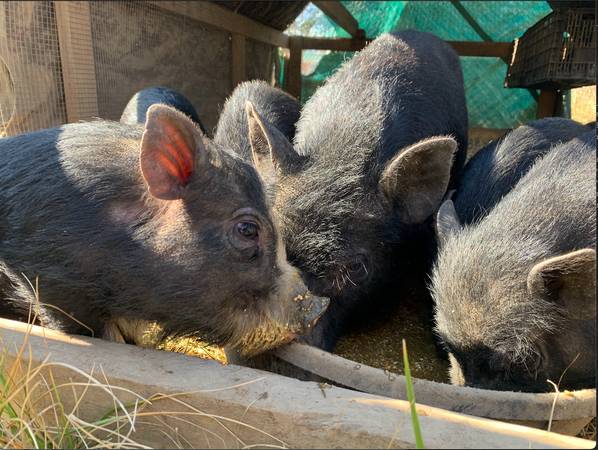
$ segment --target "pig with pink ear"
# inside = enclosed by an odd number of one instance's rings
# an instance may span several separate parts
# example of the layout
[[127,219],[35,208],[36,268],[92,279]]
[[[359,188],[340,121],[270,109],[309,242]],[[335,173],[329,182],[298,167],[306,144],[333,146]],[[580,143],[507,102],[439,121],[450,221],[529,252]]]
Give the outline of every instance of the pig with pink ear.
[[[78,123],[0,140],[0,316],[26,320],[31,308],[43,324],[72,333],[83,333],[124,342],[138,343],[144,323],[159,322],[166,335],[196,335],[215,344],[228,344],[250,355],[287,342],[311,327],[326,308],[328,300],[310,294],[297,271],[287,263],[279,228],[270,211],[259,176],[253,167],[238,157],[213,145],[187,116],[163,104],[149,107],[145,124],[137,126],[105,121]],[[25,278],[32,280],[39,276],[40,309],[34,306],[35,297]]]
[[[593,131],[550,147],[496,204],[490,206],[486,214],[468,225],[464,225],[451,200],[445,200],[437,215],[437,229],[440,251],[430,285],[435,303],[436,331],[451,356],[451,382],[480,388],[531,392],[554,391],[548,380],[560,384],[560,390],[596,387],[596,137]],[[497,185],[481,183],[466,179],[457,198],[461,211],[474,211],[477,200],[493,201],[491,193]],[[501,149],[502,158],[493,160],[495,164],[504,165],[509,157],[527,164],[521,157],[526,148]],[[507,137],[502,145],[513,142],[523,144],[522,140]],[[477,177],[479,173],[466,171],[465,177]],[[475,186],[475,193],[465,191],[466,186]],[[498,185],[504,188],[508,179]],[[526,145],[533,146],[533,140]]]

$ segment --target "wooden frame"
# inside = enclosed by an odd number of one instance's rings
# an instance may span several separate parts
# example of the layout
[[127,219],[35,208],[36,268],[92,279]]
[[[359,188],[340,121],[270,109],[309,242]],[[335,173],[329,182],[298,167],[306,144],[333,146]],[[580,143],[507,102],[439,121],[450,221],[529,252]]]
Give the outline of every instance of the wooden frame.
[[[291,36],[219,6],[208,2],[176,1],[151,1],[155,6],[217,27],[231,32],[233,51],[233,88],[239,82],[244,80],[245,68],[245,58],[241,54],[240,48],[244,45],[241,37],[249,38],[275,46],[289,49],[290,53],[286,91],[300,98],[300,75],[302,50],[311,49],[339,51],[360,51],[372,40],[365,38],[357,22],[339,1],[314,1],[315,5],[353,36],[352,38],[315,38],[300,36]],[[513,42],[489,42],[449,41],[460,56],[493,57],[507,59],[511,57]]]
[[97,87],[95,73],[95,65],[92,42],[90,12],[89,3],[85,1],[60,2],[56,1],[54,3],[57,27],[67,117],[67,121],[72,123],[81,120],[87,120],[98,116]]
[[231,40],[231,46],[232,58],[231,62],[232,76],[232,87],[233,89],[240,83],[247,79],[246,70],[246,36],[236,33],[232,33]]
[[559,111],[562,100],[562,92],[555,90],[542,89],[539,96],[537,105],[536,118],[538,119],[546,117],[557,116],[562,111]]
[[[501,58],[510,57],[513,47],[513,42],[453,41],[445,41],[451,45],[460,56],[495,57]],[[372,39],[330,38],[318,38],[302,37],[302,50],[311,49],[341,51],[358,51],[364,48]]]
[[[349,32],[353,37],[333,39],[291,36],[212,3],[191,1],[176,0],[174,1],[153,1],[149,2],[160,9],[181,15],[231,32],[232,71],[231,76],[233,88],[246,79],[246,58],[245,51],[247,38],[278,47],[288,48],[290,52],[288,64],[285,90],[298,98],[301,96],[301,73],[302,51],[308,49],[339,51],[359,51],[369,43],[371,39],[366,39],[356,20],[339,1],[315,1],[314,4],[340,26]],[[85,2],[55,2],[67,111],[68,122],[89,118],[97,115],[97,99],[89,10],[89,5]],[[513,42],[465,41],[448,41],[460,56],[497,57],[508,61],[511,56],[513,48]],[[556,94],[545,92],[539,102],[538,117],[553,114]],[[83,98],[82,93],[92,100],[84,105],[79,102],[78,98]],[[77,39],[73,40],[73,33],[77,33]],[[459,6],[459,2],[453,2]]]
[[265,43],[280,47],[288,47],[288,36],[280,31],[257,22],[251,19],[214,4],[204,1],[151,1],[150,3],[162,9],[182,15],[228,31],[234,33]]
[[286,83],[285,90],[299,100],[301,96],[301,69],[303,45],[303,37],[296,37],[294,36],[289,39],[289,54],[290,52],[288,70],[286,78]]
[[[364,48],[372,40],[363,38],[340,38],[336,39],[322,38],[296,37],[294,36],[289,38],[289,46],[293,46],[290,57],[287,80],[285,88],[290,94],[300,99],[301,89],[301,76],[300,72],[301,68],[302,50],[311,49],[341,51],[358,51]],[[455,50],[461,56],[488,57],[497,57],[502,59],[510,58],[513,48],[513,42],[487,42],[457,41],[447,41]]]

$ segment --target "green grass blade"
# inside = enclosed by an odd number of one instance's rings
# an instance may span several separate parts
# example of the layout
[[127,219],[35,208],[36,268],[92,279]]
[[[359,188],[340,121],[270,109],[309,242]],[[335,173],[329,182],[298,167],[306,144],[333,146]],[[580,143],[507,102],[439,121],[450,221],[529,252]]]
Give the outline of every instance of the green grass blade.
[[406,342],[403,338],[402,342],[404,366],[404,373],[406,380],[406,384],[407,398],[410,404],[410,408],[413,430],[415,435],[416,447],[418,449],[425,449],[417,414],[415,400],[415,396],[411,376],[408,358]]

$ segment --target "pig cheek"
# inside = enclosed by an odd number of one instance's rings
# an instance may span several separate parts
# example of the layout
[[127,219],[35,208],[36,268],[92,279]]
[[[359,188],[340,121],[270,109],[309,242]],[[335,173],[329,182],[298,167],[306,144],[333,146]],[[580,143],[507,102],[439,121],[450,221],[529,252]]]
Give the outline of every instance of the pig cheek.
[[139,202],[114,201],[106,206],[106,215],[111,222],[119,225],[130,226],[136,223],[143,216],[146,211],[145,206]]

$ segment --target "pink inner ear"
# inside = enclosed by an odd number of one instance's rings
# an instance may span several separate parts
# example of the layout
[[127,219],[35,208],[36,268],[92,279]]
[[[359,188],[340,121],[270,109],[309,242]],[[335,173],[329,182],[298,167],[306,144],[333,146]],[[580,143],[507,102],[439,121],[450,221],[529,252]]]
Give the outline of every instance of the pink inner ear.
[[180,198],[182,193],[181,188],[187,185],[194,171],[195,161],[195,151],[196,145],[202,145],[197,140],[193,124],[183,116],[179,117],[174,111],[164,111],[153,107],[155,111],[150,111],[141,143],[140,164],[142,173],[151,194],[155,197],[165,200],[172,200]]
[[193,171],[194,160],[191,145],[185,138],[180,129],[167,121],[163,125],[163,137],[168,136],[169,143],[165,138],[156,144],[162,148],[157,153],[157,161],[169,175],[176,178],[181,185],[185,185],[188,181]]

